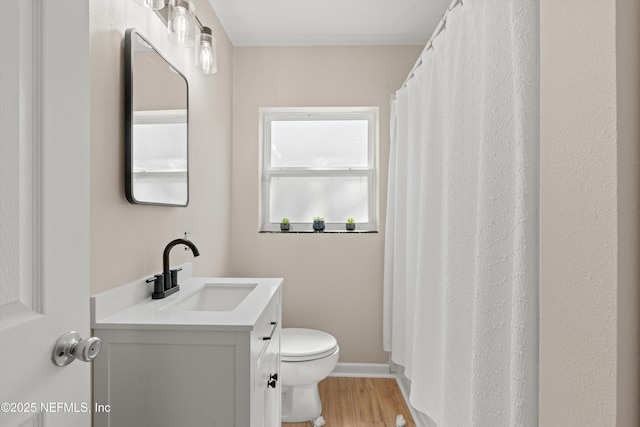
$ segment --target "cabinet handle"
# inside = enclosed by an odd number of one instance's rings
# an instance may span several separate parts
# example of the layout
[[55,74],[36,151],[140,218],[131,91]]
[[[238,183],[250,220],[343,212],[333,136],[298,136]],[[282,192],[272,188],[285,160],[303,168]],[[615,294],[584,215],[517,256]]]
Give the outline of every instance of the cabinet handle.
[[275,374],[271,374],[268,382],[268,386],[272,388],[276,388],[276,383],[278,379],[278,375],[277,373]]
[[262,340],[271,340],[276,329],[278,324],[277,322],[270,322],[273,327],[271,331],[269,336],[263,337],[262,336]]

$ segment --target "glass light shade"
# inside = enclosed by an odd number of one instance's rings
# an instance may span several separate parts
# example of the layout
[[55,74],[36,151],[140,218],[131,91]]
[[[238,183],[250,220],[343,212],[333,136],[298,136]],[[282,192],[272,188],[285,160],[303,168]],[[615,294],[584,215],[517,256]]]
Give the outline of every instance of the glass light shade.
[[195,58],[196,66],[200,66],[204,74],[215,74],[217,71],[217,63],[216,40],[212,35],[212,30],[208,27],[204,27],[197,40],[196,45]]
[[192,2],[188,0],[169,0],[168,25],[169,32],[168,39],[173,43],[181,47],[190,47],[194,46],[195,25],[195,8]]
[[165,0],[136,0],[137,3],[147,8],[153,9],[154,10],[158,10],[162,9],[165,5]]

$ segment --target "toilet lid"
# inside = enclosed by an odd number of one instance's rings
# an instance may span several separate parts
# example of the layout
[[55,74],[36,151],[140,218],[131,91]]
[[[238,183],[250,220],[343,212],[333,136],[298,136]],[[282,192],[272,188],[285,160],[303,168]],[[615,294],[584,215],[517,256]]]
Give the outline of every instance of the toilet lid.
[[318,359],[333,354],[337,348],[337,340],[330,334],[320,331],[310,329],[294,328],[283,328],[281,332],[281,357],[283,361],[302,361]]

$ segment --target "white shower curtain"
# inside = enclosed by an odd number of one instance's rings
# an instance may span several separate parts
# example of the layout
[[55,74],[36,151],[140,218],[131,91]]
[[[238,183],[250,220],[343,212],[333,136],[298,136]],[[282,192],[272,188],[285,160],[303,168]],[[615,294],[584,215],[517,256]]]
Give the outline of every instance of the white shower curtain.
[[404,366],[407,377],[411,380],[410,403],[439,427],[465,427],[538,426],[538,98],[538,2],[534,0],[465,0],[448,13],[445,30],[433,39],[433,48],[422,53],[422,64],[393,99],[391,123],[391,146],[385,256],[384,344],[393,361]]

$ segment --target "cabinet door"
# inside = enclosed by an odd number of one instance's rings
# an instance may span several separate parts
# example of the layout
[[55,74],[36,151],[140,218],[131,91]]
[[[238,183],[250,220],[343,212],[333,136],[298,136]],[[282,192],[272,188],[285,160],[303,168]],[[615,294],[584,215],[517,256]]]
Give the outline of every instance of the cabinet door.
[[281,394],[280,371],[280,335],[278,329],[274,334],[270,344],[265,353],[263,362],[266,373],[267,383],[264,389],[264,427],[280,427],[281,423]]

